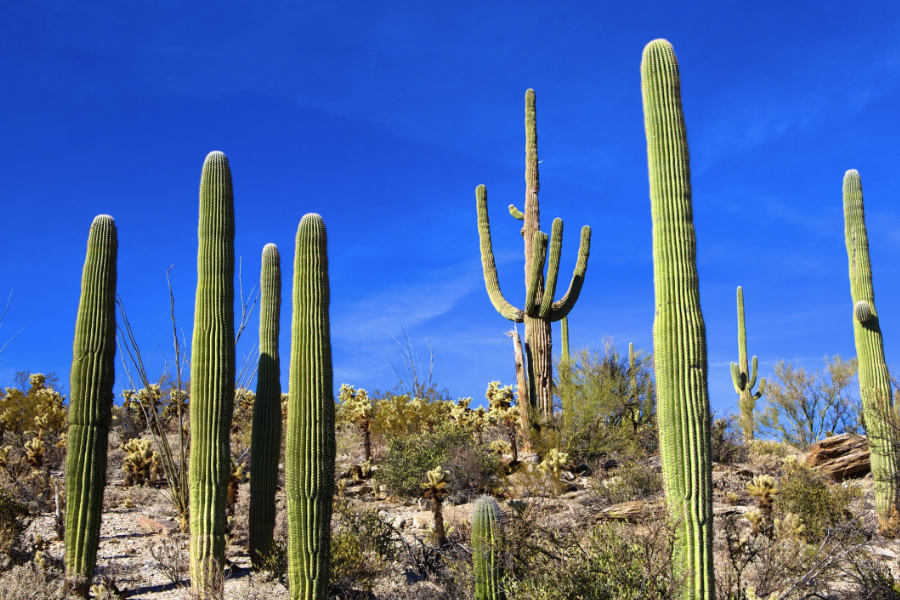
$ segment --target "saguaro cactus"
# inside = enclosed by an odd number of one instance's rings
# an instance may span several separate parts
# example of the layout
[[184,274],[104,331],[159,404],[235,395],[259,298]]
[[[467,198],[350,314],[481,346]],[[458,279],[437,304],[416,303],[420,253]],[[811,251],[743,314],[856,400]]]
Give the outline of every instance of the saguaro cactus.
[[298,226],[294,267],[292,335],[286,455],[286,493],[289,531],[288,572],[292,599],[325,600],[328,591],[330,572],[330,534],[335,456],[335,417],[329,315],[330,299],[325,225],[318,214],[306,214]]
[[502,534],[502,515],[499,505],[492,496],[482,496],[475,503],[472,515],[472,542],[473,568],[475,576],[475,600],[502,600],[502,591],[500,585],[500,566],[499,545]]
[[692,217],[689,157],[681,102],[678,64],[671,43],[658,38],[644,48],[641,67],[643,101],[647,142],[653,230],[653,246],[656,313],[654,324],[654,359],[657,387],[660,446],[667,503],[678,528],[676,567],[685,575],[684,596],[696,600],[714,598],[712,484],[710,453],[710,415],[707,376],[706,333],[700,306],[699,285],[696,263],[696,240]]
[[279,332],[281,297],[281,280],[280,257],[277,247],[273,244],[266,244],[262,254],[259,359],[256,399],[253,410],[250,497],[249,528],[249,545],[251,558],[256,567],[271,552],[276,512],[275,500],[282,433],[280,366],[279,351]]
[[[500,289],[493,252],[487,208],[487,191],[483,184],[476,188],[477,211],[483,271],[488,294],[493,305],[501,315],[514,322],[525,322],[525,349],[531,407],[540,409],[544,415],[552,414],[552,344],[550,323],[563,319],[576,303],[583,283],[588,261],[591,229],[587,226],[582,227],[581,240],[576,266],[568,291],[560,300],[553,302],[556,289],[562,240],[563,224],[561,219],[554,219],[549,242],[549,262],[547,258],[548,236],[540,231],[538,195],[539,187],[535,98],[534,90],[528,89],[525,96],[526,158],[526,194],[524,214],[511,204],[508,209],[513,217],[524,222],[522,230],[525,248],[526,297],[523,310],[513,307],[504,297]],[[546,281],[543,274],[546,261],[547,265]]]
[[115,298],[116,294],[117,230],[112,216],[100,215],[94,219],[90,229],[83,272],[81,296],[77,315],[70,382],[71,389],[67,443],[66,478],[65,562],[67,575],[86,578],[82,591],[86,591],[94,571],[99,540],[107,462],[107,444],[113,398],[114,362],[116,343]]
[[875,484],[875,506],[882,529],[896,529],[900,523],[900,463],[898,425],[894,412],[889,371],[885,361],[879,315],[875,306],[871,267],[865,221],[861,180],[856,170],[848,170],[843,179],[843,202],[845,221],[845,235],[848,257],[852,300],[854,304],[853,317],[855,340],[859,366],[859,382],[871,460],[871,468]]
[[225,560],[226,493],[231,474],[230,433],[235,387],[234,287],[234,215],[231,173],[226,156],[220,152],[211,152],[206,158],[203,166],[200,189],[198,276],[192,349],[190,426],[192,438],[189,469],[191,546],[190,559],[192,585],[199,594],[207,594],[213,569],[221,569]]
[[561,355],[561,361],[567,363],[570,359],[569,334],[568,317],[564,317],[561,321],[561,342],[562,346]]
[[731,371],[735,391],[739,394],[740,422],[745,442],[753,439],[755,427],[754,411],[757,400],[762,397],[765,389],[766,382],[765,378],[760,378],[758,390],[754,393],[752,389],[756,383],[758,372],[758,363],[756,355],[752,357],[752,367],[748,368],[746,331],[742,288],[738,285],[737,293],[739,363],[731,362]]

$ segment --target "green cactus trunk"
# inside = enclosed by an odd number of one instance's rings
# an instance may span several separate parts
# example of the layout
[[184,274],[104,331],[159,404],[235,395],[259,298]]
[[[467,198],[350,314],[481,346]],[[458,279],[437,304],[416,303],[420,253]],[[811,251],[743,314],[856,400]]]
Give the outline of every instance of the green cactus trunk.
[[107,447],[115,376],[114,363],[116,344],[115,298],[116,294],[117,230],[112,216],[100,215],[95,218],[90,229],[83,272],[81,297],[77,315],[70,382],[71,388],[67,442],[66,475],[65,563],[67,576],[86,578],[81,591],[86,591],[94,572],[99,541],[107,462]]
[[676,568],[684,577],[684,597],[697,600],[714,598],[712,484],[710,453],[710,415],[707,376],[706,333],[700,306],[699,285],[696,263],[696,241],[692,215],[689,157],[681,103],[678,65],[671,43],[660,39],[649,43],[644,50],[641,67],[643,100],[647,141],[653,230],[654,277],[656,301],[654,342],[660,445],[666,496],[670,512],[677,525]]
[[230,427],[232,418],[235,387],[234,287],[234,213],[231,174],[227,158],[220,152],[211,152],[203,164],[200,192],[198,275],[192,348],[190,417],[191,445],[189,473],[191,546],[190,559],[192,586],[203,596],[216,578],[210,579],[223,566],[225,557],[226,493],[231,474],[230,445]]
[[260,331],[258,377],[252,424],[249,530],[249,546],[251,559],[254,565],[259,567],[272,550],[276,511],[275,497],[277,485],[282,433],[280,365],[278,344],[281,300],[281,275],[279,251],[274,244],[267,244],[263,250],[261,280]]
[[[524,309],[516,309],[502,296],[493,254],[489,220],[487,212],[487,192],[485,186],[479,185],[476,189],[477,211],[484,279],[489,297],[496,310],[507,319],[525,325],[525,355],[531,406],[546,416],[551,415],[553,408],[552,343],[550,323],[563,319],[576,303],[582,287],[587,266],[590,243],[590,227],[582,227],[581,240],[576,266],[568,291],[559,301],[552,301],[556,291],[562,240],[563,224],[560,219],[554,219],[549,240],[549,258],[548,254],[548,236],[540,230],[540,219],[538,199],[539,182],[537,146],[535,95],[533,89],[528,89],[525,98],[526,156],[526,196],[524,213],[511,204],[508,211],[515,219],[523,221],[522,235],[524,239],[525,259],[526,297]],[[547,266],[546,281],[543,273]]]
[[500,560],[499,549],[502,533],[502,516],[499,506],[494,498],[489,496],[483,496],[475,502],[472,517],[472,533],[471,537],[473,560],[473,567],[475,578],[475,600],[501,600],[503,596],[500,581]]
[[871,267],[865,221],[861,180],[856,170],[848,170],[843,181],[843,199],[845,222],[845,235],[848,254],[851,291],[854,308],[853,323],[859,367],[859,383],[871,459],[871,468],[875,485],[875,507],[882,529],[895,531],[900,524],[900,455],[898,451],[898,424],[894,411],[889,372],[885,361],[879,316],[875,306]]
[[324,600],[328,595],[330,574],[330,534],[335,456],[335,417],[329,315],[329,284],[325,226],[319,214],[306,214],[300,222],[297,233],[294,272],[292,336],[286,454],[286,492],[289,540],[288,553],[288,573],[292,600]]
[[742,288],[738,286],[737,291],[739,363],[731,363],[732,378],[735,390],[739,395],[740,423],[743,433],[743,438],[745,443],[750,441],[754,438],[755,426],[754,412],[757,400],[763,395],[766,383],[765,378],[760,379],[758,390],[754,393],[752,390],[757,381],[758,369],[758,363],[756,355],[752,357],[752,368],[748,365],[746,331]]

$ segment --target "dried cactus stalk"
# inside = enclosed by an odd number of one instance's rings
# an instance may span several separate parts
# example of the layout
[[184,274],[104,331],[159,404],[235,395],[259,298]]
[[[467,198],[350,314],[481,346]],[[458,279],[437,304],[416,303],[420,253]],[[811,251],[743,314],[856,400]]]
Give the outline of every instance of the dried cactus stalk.
[[288,573],[292,600],[323,600],[327,597],[330,574],[330,533],[334,479],[335,447],[335,416],[329,314],[330,299],[325,225],[318,214],[306,214],[298,226],[294,270],[292,336],[286,454],[286,493],[288,517]]
[[651,195],[656,313],[654,324],[654,359],[658,396],[658,416],[661,454],[667,502],[677,526],[676,568],[684,577],[684,597],[698,600],[714,598],[713,554],[712,474],[710,456],[710,415],[707,376],[706,334],[700,303],[696,256],[696,240],[692,217],[689,157],[681,101],[678,65],[671,43],[658,38],[644,48],[641,69]]
[[859,367],[859,382],[871,459],[871,469],[875,484],[875,507],[882,528],[893,529],[900,518],[900,457],[898,453],[898,425],[894,411],[889,372],[885,360],[879,316],[875,305],[861,182],[857,170],[848,170],[843,181],[843,199],[845,222],[845,236],[848,255],[852,300],[854,304],[853,317],[855,341]]
[[280,255],[275,244],[267,244],[263,250],[261,280],[260,331],[260,353],[256,397],[253,413],[251,466],[249,528],[249,546],[251,559],[254,565],[259,566],[262,560],[271,553],[275,523],[276,508],[275,501],[282,434],[280,366],[279,350],[278,346],[281,298],[281,282]]
[[190,426],[191,430],[191,446],[189,474],[191,547],[190,558],[192,585],[196,593],[206,594],[215,578],[217,570],[223,567],[225,555],[226,493],[231,474],[230,427],[233,410],[235,386],[234,287],[234,213],[231,174],[227,158],[220,152],[212,152],[207,156],[203,166],[200,190],[198,276],[192,349]]
[[67,576],[83,579],[88,586],[94,571],[99,540],[107,462],[107,447],[115,376],[114,363],[116,340],[115,312],[117,245],[117,230],[112,216],[100,215],[93,220],[90,230],[83,273],[81,297],[77,315],[70,382],[71,388],[67,442],[66,477],[65,559]]

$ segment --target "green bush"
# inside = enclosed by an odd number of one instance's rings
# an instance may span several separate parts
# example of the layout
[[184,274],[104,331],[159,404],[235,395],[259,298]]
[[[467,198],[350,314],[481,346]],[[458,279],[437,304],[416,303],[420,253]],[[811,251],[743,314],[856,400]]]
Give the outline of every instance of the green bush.
[[674,535],[665,525],[657,523],[639,537],[625,524],[603,523],[596,526],[583,538],[578,531],[550,533],[538,531],[530,533],[530,542],[521,547],[532,548],[537,544],[543,546],[543,552],[516,553],[514,547],[509,558],[512,568],[506,569],[511,575],[505,582],[507,597],[519,600],[569,600],[575,598],[598,600],[660,600],[674,597],[675,587],[671,566]]
[[22,537],[31,519],[31,514],[27,506],[15,499],[8,490],[0,488],[0,554],[8,556],[14,563],[22,561],[23,547]]
[[613,471],[611,476],[599,482],[594,489],[596,494],[604,504],[615,504],[628,501],[648,499],[662,492],[663,484],[661,473],[642,464],[634,462],[629,462]]
[[421,495],[426,472],[440,466],[451,472],[451,489],[453,494],[475,494],[488,491],[494,478],[500,473],[501,460],[485,446],[476,443],[471,432],[467,428],[454,425],[446,425],[432,432],[398,436],[392,440],[376,474],[376,479],[391,493],[403,496],[416,497]]
[[778,487],[779,491],[775,501],[776,511],[782,515],[790,513],[797,515],[804,526],[809,542],[820,541],[828,529],[844,524],[852,518],[849,508],[851,502],[860,496],[859,488],[831,484],[818,472],[799,462],[787,462],[784,475]]

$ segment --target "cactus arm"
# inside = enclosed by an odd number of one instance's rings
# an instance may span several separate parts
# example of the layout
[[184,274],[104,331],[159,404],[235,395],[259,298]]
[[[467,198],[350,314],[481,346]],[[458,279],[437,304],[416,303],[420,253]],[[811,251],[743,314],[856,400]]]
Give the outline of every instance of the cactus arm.
[[480,243],[484,279],[487,291],[492,304],[501,315],[514,322],[520,323],[524,321],[524,312],[514,307],[506,300],[501,292],[492,247],[489,219],[487,209],[487,193],[485,185],[479,185],[476,189],[476,197]]
[[761,378],[759,382],[759,386],[757,392],[753,395],[753,399],[756,400],[760,399],[763,395],[765,390],[766,384],[766,378]]
[[758,361],[757,356],[753,356],[751,363],[750,377],[747,385],[747,389],[751,390],[756,384],[758,373]]
[[191,446],[189,471],[191,551],[190,555],[192,587],[202,595],[214,570],[222,569],[225,558],[226,492],[231,475],[230,428],[233,412],[235,372],[234,317],[234,212],[231,174],[227,158],[220,152],[212,152],[205,159],[201,179],[198,236],[198,274],[191,362],[191,401],[190,418]]
[[530,275],[526,287],[526,293],[525,314],[529,316],[534,316],[538,306],[537,301],[537,290],[540,284],[544,264],[546,257],[548,239],[547,235],[539,231],[535,231],[534,238],[532,246],[533,250]]
[[591,227],[587,226],[583,226],[581,233],[581,237],[576,265],[574,271],[568,290],[561,299],[553,303],[551,312],[549,317],[552,322],[559,321],[571,311],[578,299],[583,285],[585,274],[587,269],[590,250]]
[[514,204],[510,204],[508,208],[509,208],[509,212],[511,216],[518,220],[524,220],[524,214],[516,208]]
[[260,334],[260,355],[251,436],[251,467],[249,523],[249,547],[251,559],[255,566],[261,566],[272,550],[276,512],[276,500],[282,433],[280,364],[278,345],[281,301],[281,279],[280,256],[275,244],[268,244],[263,248],[261,275]]
[[561,219],[555,218],[552,225],[548,261],[547,277],[545,283],[541,304],[538,310],[538,315],[540,319],[545,319],[549,318],[551,312],[558,279],[563,231],[563,223]]
[[286,450],[286,480],[285,489],[288,517],[288,570],[291,598],[295,600],[325,600],[329,590],[330,568],[330,531],[335,461],[335,414],[329,312],[329,285],[326,231],[321,216],[307,213],[302,219],[297,230],[294,276],[289,398]]
[[735,390],[738,394],[742,393],[744,384],[741,372],[739,367],[737,363],[733,362],[731,364],[731,370],[732,378]]
[[116,336],[115,313],[117,245],[117,231],[112,217],[100,214],[91,224],[81,286],[81,293],[76,322],[70,389],[69,426],[67,438],[66,479],[65,560],[66,575],[86,578],[85,592],[94,572],[99,541],[107,463],[107,447],[113,395]]
[[[747,348],[746,332],[744,304],[742,288],[738,285],[737,292],[738,330],[739,356],[739,363],[742,374],[748,374]],[[754,384],[751,384],[747,387],[752,388]]]
[[845,238],[848,255],[851,295],[854,306],[853,322],[855,342],[859,364],[858,377],[871,459],[871,468],[875,486],[875,507],[881,526],[888,530],[900,515],[900,481],[897,426],[892,398],[890,376],[885,360],[879,316],[875,304],[861,181],[857,170],[848,170],[843,181],[843,203],[845,222]]
[[692,216],[689,156],[681,99],[678,65],[672,46],[668,41],[659,39],[648,43],[643,52],[641,71],[652,215],[655,301],[654,340],[660,450],[667,503],[670,513],[677,525],[674,564],[677,576],[684,576],[683,597],[693,600],[712,600],[715,596],[713,560],[712,472],[710,454],[710,416],[705,327],[700,304],[699,281],[696,263],[696,237]]

